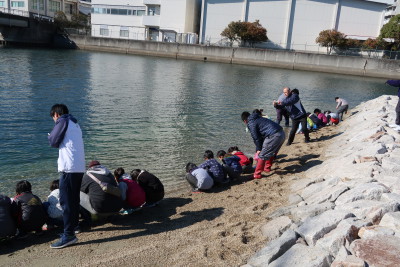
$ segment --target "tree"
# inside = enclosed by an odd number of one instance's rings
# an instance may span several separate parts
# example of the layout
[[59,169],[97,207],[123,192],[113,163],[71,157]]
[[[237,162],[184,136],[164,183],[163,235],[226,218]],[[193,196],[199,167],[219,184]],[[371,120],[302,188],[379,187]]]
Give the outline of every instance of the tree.
[[258,42],[263,42],[268,40],[267,34],[267,30],[260,24],[258,20],[254,22],[244,22],[238,21],[229,23],[227,27],[222,31],[221,36],[228,38],[231,47],[235,41],[243,45],[247,44],[251,46]]
[[371,38],[369,38],[363,42],[362,47],[364,49],[369,49],[369,50],[373,49],[377,50],[378,49],[385,49],[387,45],[387,43],[381,38],[375,38],[377,39]]
[[70,23],[64,12],[60,11],[58,11],[55,13],[54,20],[55,24],[62,29],[66,28],[70,26]]
[[319,33],[319,35],[316,39],[316,43],[317,43],[322,46],[327,48],[327,53],[330,55],[333,47],[342,48],[346,45],[346,38],[345,40],[346,35],[338,31],[334,30],[324,30]]
[[387,23],[381,28],[380,35],[381,38],[389,38],[393,40],[393,43],[392,50],[399,50],[400,48],[400,14],[391,18],[388,23]]

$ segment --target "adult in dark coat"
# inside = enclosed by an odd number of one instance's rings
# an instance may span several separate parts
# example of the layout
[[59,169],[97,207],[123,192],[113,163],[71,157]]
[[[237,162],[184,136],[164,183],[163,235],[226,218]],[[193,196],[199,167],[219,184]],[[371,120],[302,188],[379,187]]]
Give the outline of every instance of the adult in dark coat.
[[135,169],[130,174],[132,179],[137,181],[140,186],[142,187],[145,192],[146,196],[146,206],[153,205],[163,199],[164,195],[164,187],[161,181],[154,175],[145,170]]
[[0,194],[0,226],[1,224],[0,231],[0,238],[3,238],[15,235],[16,231],[16,223],[13,217],[12,218],[12,214],[16,213],[16,207],[15,203],[12,203],[11,199],[8,197]]
[[396,129],[396,130],[400,131],[400,80],[389,80],[385,82],[387,84],[394,87],[398,87],[398,95],[399,99],[395,109],[396,115],[395,125],[390,125],[391,127]]
[[246,124],[250,132],[254,142],[256,146],[256,152],[259,158],[257,161],[256,169],[253,175],[254,179],[258,179],[262,178],[261,174],[264,170],[264,172],[270,172],[274,158],[275,158],[285,140],[285,134],[281,126],[274,122],[266,118],[261,117],[257,112],[251,113],[244,111],[241,116],[242,121]]
[[297,130],[300,123],[301,123],[306,143],[310,142],[309,132],[307,126],[307,115],[305,110],[300,100],[299,93],[298,89],[291,90],[287,86],[283,90],[287,97],[283,100],[274,104],[285,107],[289,111],[292,122],[292,128],[288,140],[287,145],[291,145],[294,139]]

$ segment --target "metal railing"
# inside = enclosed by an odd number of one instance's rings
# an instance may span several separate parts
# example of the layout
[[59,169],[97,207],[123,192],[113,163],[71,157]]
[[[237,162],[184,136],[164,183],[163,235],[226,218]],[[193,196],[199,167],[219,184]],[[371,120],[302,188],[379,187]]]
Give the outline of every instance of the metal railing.
[[17,15],[27,17],[31,16],[29,15],[31,14],[27,11],[20,10],[16,9],[11,9],[3,7],[0,7],[0,13],[3,13]]

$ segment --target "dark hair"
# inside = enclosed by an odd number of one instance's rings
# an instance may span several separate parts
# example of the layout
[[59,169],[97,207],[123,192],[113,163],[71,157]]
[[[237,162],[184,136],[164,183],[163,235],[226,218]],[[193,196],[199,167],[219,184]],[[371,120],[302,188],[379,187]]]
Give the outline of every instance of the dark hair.
[[312,114],[310,112],[306,112],[307,117],[308,116]]
[[230,153],[234,151],[240,151],[238,147],[237,146],[233,146],[229,148],[228,148],[227,152]]
[[241,114],[241,118],[243,122],[244,121],[247,120],[250,115],[250,113],[246,111],[245,111]]
[[326,110],[326,111],[323,112],[325,113],[331,113],[331,111],[330,110]]
[[205,157],[203,158],[210,159],[214,158],[214,155],[212,151],[211,150],[207,150],[205,151],[203,156]]
[[321,113],[321,110],[320,109],[316,109],[315,108],[314,113]]
[[224,157],[227,153],[223,150],[221,150],[217,152],[217,157]]
[[186,172],[188,173],[193,169],[197,168],[197,166],[193,163],[190,162],[186,164]]
[[121,167],[119,168],[117,168],[114,172],[114,177],[118,179],[120,179],[123,174],[125,174],[125,172],[123,168]]
[[299,91],[296,87],[295,89],[291,90],[292,93],[297,94],[299,95]]
[[335,97],[335,100],[339,99],[339,97]]
[[135,169],[131,171],[130,175],[132,179],[133,180],[135,180],[136,181],[138,177],[141,172],[141,170],[139,169]]
[[60,116],[64,115],[65,114],[69,114],[69,111],[66,105],[62,104],[56,104],[54,105],[53,105],[50,111],[50,116],[53,117],[56,113]]
[[31,186],[30,182],[26,180],[22,180],[22,181],[17,182],[16,186],[16,190],[15,188],[17,194],[20,194],[26,192],[31,192],[32,187]]
[[58,189],[59,189],[59,179],[55,179],[57,180],[53,180],[50,184],[50,190],[52,191]]
[[258,109],[254,109],[252,113],[255,113],[261,116],[262,116],[262,112]]

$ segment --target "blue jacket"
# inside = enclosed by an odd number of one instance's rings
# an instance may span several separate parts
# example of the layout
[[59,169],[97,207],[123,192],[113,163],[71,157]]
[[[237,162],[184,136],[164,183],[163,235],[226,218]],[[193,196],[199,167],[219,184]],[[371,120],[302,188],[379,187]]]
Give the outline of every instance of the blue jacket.
[[225,173],[223,168],[221,164],[220,164],[213,158],[207,160],[198,167],[201,168],[202,168],[207,170],[211,175],[215,182],[223,182],[225,179]]
[[394,87],[398,87],[399,88],[398,91],[398,97],[400,97],[400,80],[388,80],[386,83],[389,85]]
[[278,132],[283,130],[281,126],[274,122],[266,118],[261,117],[261,116],[256,113],[252,113],[248,118],[247,125],[252,137],[255,144],[256,148],[257,151],[261,151],[264,140],[266,138]]
[[68,127],[69,120],[74,121],[72,122],[77,123],[77,120],[70,114],[64,114],[58,118],[52,131],[48,137],[49,143],[52,147],[59,148],[60,145],[63,140]]
[[290,114],[290,117],[293,119],[297,119],[302,117],[307,114],[301,102],[298,94],[293,93],[281,102],[281,106],[283,106],[287,109]]
[[224,158],[222,160],[226,165],[230,167],[236,172],[242,173],[242,166],[240,164],[240,158],[237,156],[230,154],[226,154]]

